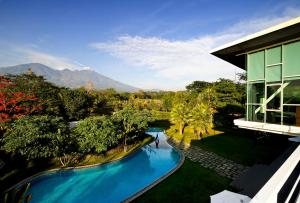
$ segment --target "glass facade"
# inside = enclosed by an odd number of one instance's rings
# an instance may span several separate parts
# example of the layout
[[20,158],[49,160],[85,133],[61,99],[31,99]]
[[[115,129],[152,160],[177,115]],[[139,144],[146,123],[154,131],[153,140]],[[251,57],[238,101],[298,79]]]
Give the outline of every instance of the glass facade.
[[298,41],[276,46],[247,54],[247,120],[250,121],[270,123],[281,124],[281,125],[300,126],[300,41]]

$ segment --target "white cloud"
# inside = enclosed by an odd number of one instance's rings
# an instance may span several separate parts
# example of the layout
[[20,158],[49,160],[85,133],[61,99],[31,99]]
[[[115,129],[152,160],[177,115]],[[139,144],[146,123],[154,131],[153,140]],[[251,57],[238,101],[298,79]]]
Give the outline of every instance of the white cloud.
[[91,68],[76,61],[73,61],[67,58],[57,56],[47,53],[35,50],[36,49],[20,47],[15,47],[16,51],[23,55],[23,56],[27,62],[36,63],[40,63],[48,66],[55,69],[61,70],[65,69],[76,70],[85,70],[89,69],[90,70]]
[[207,73],[207,68],[210,68],[210,74],[206,74],[206,79],[210,80],[214,79],[214,74],[219,71],[218,69],[223,66],[229,67],[230,65],[210,55],[209,52],[219,41],[223,41],[234,36],[235,35],[223,35],[225,36],[213,37],[208,36],[184,41],[171,41],[166,39],[156,38],[149,38],[125,36],[119,37],[116,42],[96,43],[92,44],[91,46],[100,50],[106,51],[115,56],[124,60],[128,63],[140,67],[146,67],[155,71],[157,74],[166,78],[177,79],[191,75],[199,75]]
[[208,53],[209,51],[218,46],[241,37],[246,34],[250,34],[260,30],[287,20],[300,14],[299,10],[295,9],[286,9],[281,16],[274,16],[262,18],[257,18],[245,21],[241,21],[231,26],[231,27],[216,34],[208,35],[186,40],[177,40],[173,41],[166,39],[154,37],[126,36],[121,36],[112,42],[99,42],[90,44],[90,46],[100,51],[108,53],[123,60],[130,65],[137,67],[150,69],[154,71],[157,76],[178,81],[178,84],[186,84],[193,80],[215,80],[220,77],[234,78],[234,66],[215,57]]

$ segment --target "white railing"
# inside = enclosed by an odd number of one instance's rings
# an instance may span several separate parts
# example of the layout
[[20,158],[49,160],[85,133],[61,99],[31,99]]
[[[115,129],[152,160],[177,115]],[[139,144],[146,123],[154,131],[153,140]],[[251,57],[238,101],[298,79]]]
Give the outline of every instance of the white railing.
[[[278,194],[281,189],[293,171],[300,160],[300,144],[296,149],[283,164],[269,180],[253,198],[250,202],[251,203],[275,203],[277,202]],[[299,179],[299,176],[298,178],[295,184],[296,184]]]

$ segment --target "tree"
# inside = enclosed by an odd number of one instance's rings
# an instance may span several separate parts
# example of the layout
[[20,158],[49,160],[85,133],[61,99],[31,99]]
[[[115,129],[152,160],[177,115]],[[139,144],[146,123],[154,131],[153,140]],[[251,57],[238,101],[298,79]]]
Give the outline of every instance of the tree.
[[179,131],[181,135],[184,133],[184,129],[186,125],[187,124],[189,119],[187,103],[178,103],[180,104],[176,104],[172,109],[171,114],[171,121],[175,124],[179,125]]
[[221,107],[226,105],[227,104],[240,103],[243,101],[244,95],[244,91],[240,91],[239,86],[240,85],[233,82],[234,81],[227,79],[221,78],[215,83],[214,87],[217,93],[218,101],[218,106]]
[[19,75],[10,75],[9,78],[17,85],[11,88],[12,93],[13,92],[22,92],[27,95],[34,95],[38,98],[40,99],[41,104],[43,107],[43,111],[39,113],[46,115],[45,114],[49,115],[58,116],[65,116],[64,114],[63,107],[62,103],[59,97],[60,88],[56,86],[49,82],[47,82],[43,76],[39,76],[35,75],[32,71],[28,71],[27,73]]
[[74,129],[74,134],[75,132],[77,138],[80,151],[84,153],[101,153],[107,151],[108,147],[110,147],[114,145],[118,142],[119,137],[118,136],[117,127],[113,121],[108,117],[102,116],[104,117],[89,117],[79,122],[75,128]]
[[10,79],[3,77],[5,76],[0,76],[0,124],[7,123],[20,118],[24,116],[40,110],[44,107],[40,104],[40,100],[33,94],[27,94],[23,92],[19,91],[13,91],[18,88],[18,85],[14,83]]
[[28,160],[32,160],[44,158],[58,158],[64,166],[63,157],[72,152],[76,145],[74,137],[69,132],[69,125],[62,118],[51,116],[25,116],[15,121],[9,129],[5,133],[3,137],[0,141],[3,143],[2,148],[5,151],[19,154],[23,156]]
[[207,87],[210,86],[210,83],[205,81],[195,81],[190,84],[186,86],[186,88],[188,91],[195,92],[199,93],[200,92]]
[[149,112],[147,110],[139,111],[134,109],[130,106],[126,106],[121,110],[117,112],[113,115],[114,120],[118,123],[119,129],[119,134],[120,136],[123,140],[124,151],[127,151],[127,139],[132,140],[140,136],[148,128],[148,124],[151,120],[151,116]]
[[161,99],[162,101],[162,106],[165,111],[171,111],[173,104],[173,98],[175,94],[174,92],[165,92],[162,97]]
[[216,88],[211,87],[207,87],[200,93],[199,94],[197,98],[197,102],[199,103],[203,103],[208,105],[211,109],[214,112],[217,106],[218,102],[217,93],[215,89]]
[[66,114],[69,120],[79,120],[88,116],[89,114],[89,109],[92,105],[92,99],[91,97],[86,90],[74,89],[74,90],[65,88],[67,89],[62,89],[60,93],[60,97],[63,103]]
[[247,82],[247,76],[246,72],[242,72],[244,73],[239,73],[235,74],[238,76],[239,81],[245,82],[246,80]]
[[200,139],[203,135],[205,133],[207,134],[209,129],[212,128],[213,124],[213,113],[211,108],[208,104],[202,103],[201,103],[197,105],[192,109],[189,121],[189,124],[194,127],[194,133],[198,135]]

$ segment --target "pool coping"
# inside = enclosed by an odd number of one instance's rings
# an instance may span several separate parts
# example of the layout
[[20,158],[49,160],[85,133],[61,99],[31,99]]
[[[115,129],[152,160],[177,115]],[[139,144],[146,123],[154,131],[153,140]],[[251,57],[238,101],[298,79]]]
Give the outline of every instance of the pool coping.
[[88,165],[76,166],[74,167],[58,168],[51,169],[39,172],[20,181],[4,191],[4,193],[8,192],[13,189],[21,186],[27,184],[25,183],[29,183],[35,179],[43,175],[45,175],[49,173],[52,173],[62,171],[67,171],[71,170],[78,169],[90,168],[99,166],[111,163],[116,162],[129,157],[135,154],[139,150],[143,147],[153,142],[153,141],[149,143],[146,143],[143,145],[139,147],[138,147],[131,152],[122,157],[120,157],[116,159],[101,163],[92,164]]
[[183,164],[185,160],[185,157],[183,153],[178,149],[171,144],[170,143],[170,138],[164,133],[167,138],[167,144],[171,146],[180,156],[180,159],[178,163],[175,168],[174,168],[166,174],[161,177],[152,183],[141,190],[137,192],[128,198],[120,202],[124,203],[128,203],[131,202],[142,195],[156,186],[164,180],[170,176],[178,170]]

